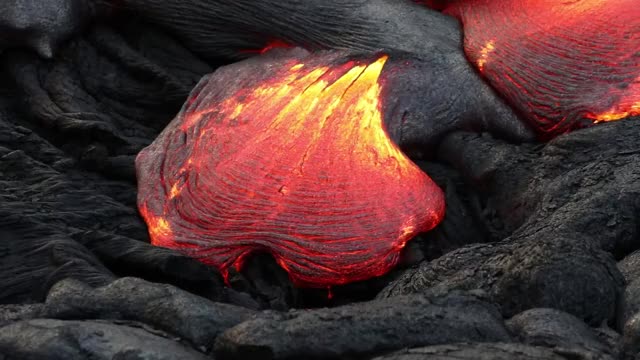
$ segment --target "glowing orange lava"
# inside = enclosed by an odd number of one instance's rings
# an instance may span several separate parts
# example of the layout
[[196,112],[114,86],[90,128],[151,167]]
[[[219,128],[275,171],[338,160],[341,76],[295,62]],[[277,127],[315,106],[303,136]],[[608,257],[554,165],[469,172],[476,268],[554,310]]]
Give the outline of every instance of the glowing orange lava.
[[139,177],[139,205],[154,244],[176,249],[218,268],[224,275],[230,265],[240,267],[249,254],[259,250],[271,253],[297,285],[323,288],[382,275],[395,265],[405,243],[418,233],[430,230],[443,218],[444,196],[430,178],[405,156],[389,138],[384,127],[380,101],[381,88],[378,81],[388,57],[382,56],[372,61],[342,60],[336,55],[326,54],[293,61],[280,60],[257,68],[250,62],[236,64],[214,74],[199,84],[184,109],[152,145],[142,151],[136,161]]
[[466,54],[498,92],[527,119],[543,138],[552,137],[582,126],[600,122],[618,120],[640,113],[640,5],[637,0],[575,0],[569,1],[547,0],[460,0],[448,2],[444,12],[459,18],[463,22]]

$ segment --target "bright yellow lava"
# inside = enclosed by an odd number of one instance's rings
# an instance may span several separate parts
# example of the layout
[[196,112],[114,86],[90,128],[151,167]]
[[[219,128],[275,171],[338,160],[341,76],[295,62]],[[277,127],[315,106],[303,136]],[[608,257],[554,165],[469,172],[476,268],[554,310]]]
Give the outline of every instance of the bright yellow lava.
[[487,63],[489,59],[489,55],[495,50],[495,42],[496,41],[492,40],[488,42],[487,42],[480,52],[480,55],[477,61],[477,65],[480,72],[484,71],[485,64]]
[[172,187],[169,195],[169,199],[172,199],[178,196],[179,195],[181,190],[178,184],[179,183],[174,183]]
[[167,220],[162,217],[153,214],[145,207],[141,207],[140,212],[143,217],[148,225],[149,234],[151,239],[151,244],[158,246],[162,246],[166,243],[168,243],[172,240],[173,236],[173,232],[170,225]]
[[384,55],[371,64],[358,64],[352,63],[343,65],[341,70],[326,66],[302,71],[306,64],[296,64],[288,67],[288,73],[276,80],[268,81],[256,87],[243,96],[232,96],[217,105],[214,110],[208,109],[189,114],[181,126],[186,131],[202,117],[212,111],[219,111],[228,119],[242,118],[243,114],[260,114],[262,118],[252,118],[253,126],[262,126],[261,134],[250,141],[257,142],[266,141],[266,137],[275,132],[289,134],[289,139],[283,141],[293,149],[304,144],[307,153],[322,151],[322,148],[329,148],[328,144],[333,143],[335,147],[359,156],[363,164],[379,163],[384,162],[388,165],[390,158],[400,170],[410,163],[388,136],[384,128],[379,101],[381,88],[377,81],[389,56]]
[[614,110],[604,113],[591,116],[592,119],[594,119],[594,123],[598,123],[605,122],[615,121],[627,118],[627,117],[640,115],[640,101],[630,106],[629,111],[618,111]]

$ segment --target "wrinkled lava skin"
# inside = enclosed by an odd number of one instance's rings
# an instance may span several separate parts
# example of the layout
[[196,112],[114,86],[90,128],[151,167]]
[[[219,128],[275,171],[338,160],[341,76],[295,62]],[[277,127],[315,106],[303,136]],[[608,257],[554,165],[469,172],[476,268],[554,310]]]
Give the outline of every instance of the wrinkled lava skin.
[[230,266],[240,267],[249,254],[260,251],[271,253],[297,286],[323,287],[361,280],[384,274],[397,263],[400,251],[413,236],[433,228],[444,216],[444,197],[437,185],[399,150],[386,133],[383,123],[380,77],[386,63],[391,61],[386,54],[351,60],[341,53],[308,54],[300,49],[297,57],[269,54],[220,69],[200,82],[181,112],[153,143],[139,154],[136,160],[138,175],[138,206],[148,225],[153,244],[178,250],[217,268],[225,275]]
[[463,23],[465,52],[486,79],[524,116],[543,139],[598,122],[617,120],[640,114],[640,5],[637,0],[584,0],[568,1],[546,0],[463,0],[451,2],[444,12],[459,18]]
[[425,8],[409,0],[327,0],[317,1],[295,0],[134,0],[118,0],[120,10],[135,12],[137,16],[172,31],[177,36],[192,50],[208,58],[224,57],[247,58],[247,50],[259,50],[276,40],[309,50],[342,49],[377,51],[381,49],[386,51],[395,50],[426,54],[433,50],[459,47],[460,38],[459,25],[456,20]]

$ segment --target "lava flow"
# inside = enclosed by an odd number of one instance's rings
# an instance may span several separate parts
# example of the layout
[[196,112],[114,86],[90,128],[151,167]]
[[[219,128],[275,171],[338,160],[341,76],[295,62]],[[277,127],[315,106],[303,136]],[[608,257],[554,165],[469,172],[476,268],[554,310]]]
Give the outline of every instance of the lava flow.
[[582,126],[600,122],[617,120],[640,113],[640,7],[637,0],[577,0],[569,1],[547,0],[458,0],[450,2],[444,12],[459,18],[463,22],[466,54],[469,58],[496,89],[526,117],[543,138],[548,138]]
[[382,275],[395,265],[406,242],[418,233],[432,229],[444,216],[444,197],[437,185],[401,152],[388,136],[382,121],[379,79],[388,56],[366,61],[344,59],[334,53],[320,53],[312,57],[280,58],[257,57],[222,69],[202,80],[181,112],[152,145],[141,152],[136,161],[139,179],[139,208],[148,226],[153,244],[178,250],[217,268],[226,276],[229,266],[240,268],[250,253],[261,251],[271,253],[297,286],[328,287]]

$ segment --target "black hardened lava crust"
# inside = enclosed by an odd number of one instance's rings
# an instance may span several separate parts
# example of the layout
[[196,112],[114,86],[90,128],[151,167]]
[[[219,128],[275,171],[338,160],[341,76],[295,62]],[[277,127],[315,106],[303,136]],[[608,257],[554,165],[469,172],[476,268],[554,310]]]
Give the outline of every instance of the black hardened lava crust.
[[89,25],[84,33],[57,47],[51,61],[27,50],[5,48],[0,59],[0,359],[305,359],[316,358],[351,359],[635,359],[640,350],[640,249],[638,213],[640,204],[640,130],[634,118],[576,131],[545,143],[515,144],[494,133],[454,132],[440,137],[429,155],[417,162],[446,193],[447,217],[434,231],[421,235],[407,245],[401,265],[384,277],[334,288],[330,300],[325,290],[301,290],[292,286],[285,272],[268,256],[253,256],[241,273],[230,274],[231,289],[214,270],[180,254],[149,245],[146,226],[137,212],[134,158],[171,120],[199,79],[228,61],[222,54],[191,51],[174,24],[123,17],[115,27],[107,22]]

